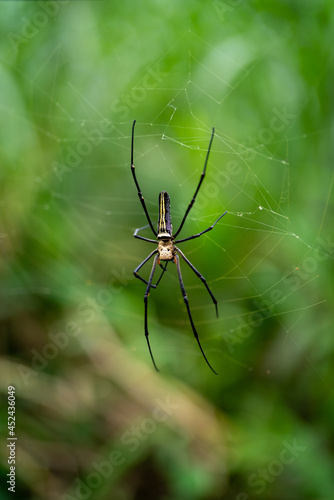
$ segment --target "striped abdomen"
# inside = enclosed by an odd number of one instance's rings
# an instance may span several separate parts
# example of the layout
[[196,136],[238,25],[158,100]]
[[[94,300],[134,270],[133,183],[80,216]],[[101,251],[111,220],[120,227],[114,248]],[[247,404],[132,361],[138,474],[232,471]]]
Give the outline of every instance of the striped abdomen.
[[166,191],[162,191],[159,195],[159,209],[158,232],[158,238],[172,238],[172,226],[170,212],[170,197]]

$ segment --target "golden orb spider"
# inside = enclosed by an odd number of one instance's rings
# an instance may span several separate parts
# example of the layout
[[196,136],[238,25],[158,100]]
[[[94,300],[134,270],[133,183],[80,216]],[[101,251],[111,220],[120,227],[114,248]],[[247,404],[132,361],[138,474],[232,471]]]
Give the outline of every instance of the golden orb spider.
[[[187,296],[184,285],[181,272],[179,256],[186,262],[196,275],[203,283],[208,291],[216,309],[216,314],[218,318],[218,311],[217,302],[205,279],[191,263],[180,249],[175,245],[182,242],[194,239],[213,229],[216,224],[227,212],[226,210],[210,227],[199,233],[189,237],[177,240],[175,239],[182,229],[188,215],[195,202],[198,193],[205,176],[210,151],[214,135],[214,128],[213,128],[207,152],[203,171],[201,175],[200,180],[194,195],[187,208],[178,230],[173,235],[170,211],[170,199],[169,195],[166,191],[162,191],[159,195],[159,215],[157,231],[153,227],[145,202],[136,177],[135,168],[133,160],[134,148],[134,131],[136,120],[134,120],[132,128],[131,157],[131,170],[138,193],[139,198],[149,224],[134,231],[134,237],[148,242],[158,244],[158,247],[149,254],[137,267],[133,272],[135,277],[141,280],[147,285],[144,297],[145,309],[145,334],[149,350],[154,367],[158,371],[152,352],[149,340],[148,323],[147,319],[148,313],[148,297],[150,293],[150,289],[157,287],[167,267],[168,262],[171,261],[176,264],[177,271],[182,295],[186,306],[193,333],[198,343],[201,352],[207,364],[214,373],[217,374],[209,362],[202,348],[192,317]],[[155,256],[148,281],[141,277],[138,272],[151,257]],[[150,227],[156,239],[154,240],[138,235],[138,231]],[[162,272],[156,284],[152,285],[153,278],[157,264],[162,268]],[[161,261],[166,262],[162,267]]]

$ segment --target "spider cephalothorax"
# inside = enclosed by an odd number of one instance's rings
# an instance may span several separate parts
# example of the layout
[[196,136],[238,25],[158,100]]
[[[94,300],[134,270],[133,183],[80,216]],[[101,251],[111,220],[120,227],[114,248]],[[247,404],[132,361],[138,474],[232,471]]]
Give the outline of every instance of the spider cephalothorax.
[[[194,195],[186,210],[185,214],[177,231],[173,235],[170,210],[170,199],[169,195],[166,191],[162,191],[159,195],[159,215],[157,232],[153,226],[147,208],[136,177],[133,161],[134,143],[134,134],[135,120],[132,129],[131,158],[131,167],[133,176],[137,189],[139,198],[145,213],[149,225],[135,230],[134,237],[153,243],[158,244],[158,248],[152,251],[134,271],[134,276],[142,281],[147,285],[144,298],[145,308],[145,334],[152,361],[156,370],[158,371],[151,349],[148,337],[149,335],[147,322],[148,302],[148,298],[151,288],[157,287],[167,267],[168,262],[171,261],[176,264],[179,281],[182,294],[187,310],[190,322],[193,332],[205,361],[214,373],[216,373],[207,359],[201,345],[192,317],[186,292],[184,286],[181,272],[179,256],[186,262],[196,275],[203,283],[208,291],[216,309],[216,314],[218,315],[217,301],[211,291],[205,279],[175,244],[194,239],[211,230],[217,223],[227,212],[223,213],[210,227],[199,233],[189,237],[177,240],[175,239],[179,234],[192,207],[204,178],[214,133],[213,129],[206,157],[203,171],[198,185]],[[155,255],[148,282],[137,273],[149,259]],[[138,231],[149,226],[157,239],[151,239],[138,235]],[[154,274],[157,264],[162,268],[162,272],[156,284],[152,284]],[[161,261],[166,263],[162,266]]]
[[175,252],[176,252],[174,243],[172,238],[168,239],[163,239],[159,240],[158,245],[158,264],[160,264],[160,261],[166,261],[175,260]]

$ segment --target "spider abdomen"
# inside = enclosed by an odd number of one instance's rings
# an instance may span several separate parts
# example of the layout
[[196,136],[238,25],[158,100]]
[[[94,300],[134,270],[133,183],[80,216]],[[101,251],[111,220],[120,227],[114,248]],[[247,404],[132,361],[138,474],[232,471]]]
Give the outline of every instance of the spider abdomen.
[[158,243],[158,248],[159,260],[164,261],[174,260],[175,254],[175,248],[174,243],[172,239],[160,239]]
[[172,225],[170,211],[170,199],[169,195],[166,191],[162,191],[159,195],[159,209],[158,232],[158,238],[165,237],[170,238],[172,235]]

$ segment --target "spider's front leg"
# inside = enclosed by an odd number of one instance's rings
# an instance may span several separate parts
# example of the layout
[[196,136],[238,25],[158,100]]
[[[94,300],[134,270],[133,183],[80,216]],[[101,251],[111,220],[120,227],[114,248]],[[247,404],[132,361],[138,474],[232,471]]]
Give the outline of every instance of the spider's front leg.
[[145,334],[149,350],[153,364],[157,372],[158,371],[159,371],[155,363],[155,362],[151,349],[149,341],[148,322],[148,298],[150,291],[151,285],[153,278],[158,258],[157,254],[154,259],[149,279],[147,285],[144,298],[145,308]]
[[191,326],[199,347],[204,358],[207,364],[213,372],[217,375],[217,372],[213,369],[206,356],[201,345],[197,331],[195,327],[190,309],[188,298],[185,289],[182,277],[179,259],[179,257],[177,253],[175,255],[175,261],[177,269],[180,286],[182,294],[187,310]]
[[184,260],[196,275],[202,282],[205,286],[215,306],[216,313],[217,319],[218,317],[218,308],[217,301],[212,292],[206,280],[202,274],[198,271],[184,254],[177,246],[176,248],[178,252]]
[[[143,260],[137,267],[133,272],[134,276],[139,279],[147,285],[149,281],[147,281],[138,274],[138,272],[143,266],[152,256],[158,252],[158,250],[156,249],[148,255],[148,257]],[[151,284],[151,288],[156,288],[158,285],[164,273],[167,269],[167,261],[165,266],[163,267],[158,261],[159,266],[162,268],[162,272],[156,284],[154,285]]]

